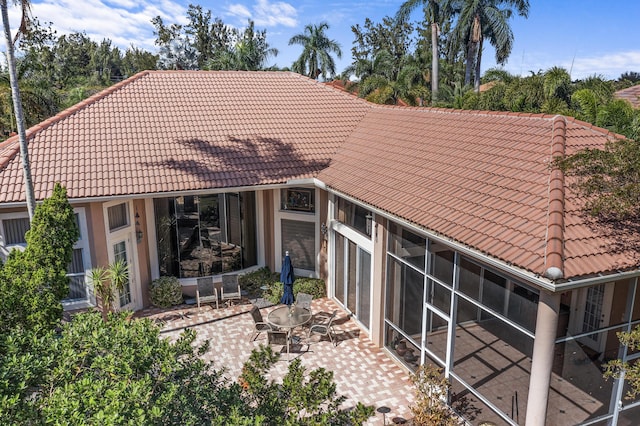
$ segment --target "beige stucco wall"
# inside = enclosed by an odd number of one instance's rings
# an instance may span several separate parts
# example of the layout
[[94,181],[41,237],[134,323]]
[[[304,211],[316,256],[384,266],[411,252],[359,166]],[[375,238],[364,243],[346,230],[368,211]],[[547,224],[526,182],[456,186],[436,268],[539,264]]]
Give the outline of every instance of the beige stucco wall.
[[143,231],[143,237],[141,241],[136,243],[138,264],[138,271],[141,289],[142,291],[142,302],[144,307],[150,306],[149,290],[151,279],[149,237],[146,232],[147,226],[146,220],[145,201],[144,199],[133,200],[135,214],[138,216],[137,223],[134,223],[136,231],[141,230]]
[[374,251],[372,255],[373,266],[372,287],[372,316],[370,333],[369,337],[376,346],[381,347],[384,345],[384,311],[385,295],[384,291],[385,287],[386,267],[386,247],[385,243],[387,236],[387,220],[376,215],[374,227]]

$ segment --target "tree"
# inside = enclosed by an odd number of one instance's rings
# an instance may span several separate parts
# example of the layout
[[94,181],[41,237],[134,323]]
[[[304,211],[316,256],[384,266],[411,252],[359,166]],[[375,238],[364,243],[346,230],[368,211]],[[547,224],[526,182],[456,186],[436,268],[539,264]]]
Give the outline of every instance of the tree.
[[586,149],[578,152],[559,161],[559,165],[566,174],[578,178],[574,187],[582,197],[587,199],[585,209],[594,216],[601,219],[605,222],[624,223],[628,221],[635,222],[640,216],[640,206],[637,201],[640,197],[640,145],[637,141],[629,140],[618,140],[607,144],[604,149]]
[[273,56],[277,56],[278,50],[270,47],[266,40],[266,30],[256,31],[254,22],[249,19],[248,26],[243,30],[235,29],[231,38],[236,40],[233,42],[229,41],[229,45],[224,49],[218,49],[205,65],[205,69],[216,70],[235,70],[258,71],[266,68],[266,64],[268,59]]
[[167,44],[160,47],[159,52],[159,57],[157,65],[158,69],[173,70],[194,70],[198,69],[197,56],[197,51],[184,38],[180,37]]
[[406,21],[411,12],[420,6],[424,7],[423,8],[426,20],[430,22],[431,28],[432,69],[431,74],[431,84],[432,102],[438,101],[439,81],[439,60],[438,37],[438,25],[442,20],[440,2],[439,0],[406,0],[400,7],[396,15],[396,19],[400,21]]
[[20,25],[16,37],[12,39],[8,11],[8,4],[7,0],[0,0],[0,11],[2,15],[8,66],[15,117],[18,133],[20,154],[22,163],[23,171],[26,203],[29,216],[31,220],[35,212],[36,204],[27,143],[24,115],[18,82],[14,49],[14,44],[20,35],[27,32],[30,23],[29,16],[30,3],[28,0],[14,1],[14,3],[20,5],[22,11]]
[[374,414],[373,407],[357,403],[353,409],[344,409],[340,408],[346,398],[337,394],[332,372],[321,368],[311,371],[308,375],[299,358],[289,364],[288,371],[280,383],[267,380],[266,375],[279,359],[279,355],[273,352],[270,347],[261,346],[259,350],[254,350],[244,365],[239,381],[246,404],[250,409],[248,416],[254,418],[264,418],[267,424],[300,425],[349,425],[362,424]]
[[326,80],[327,74],[332,77],[336,74],[335,66],[335,62],[330,53],[334,53],[340,59],[342,54],[339,44],[334,40],[328,38],[325,32],[329,27],[328,23],[323,22],[318,25],[310,24],[306,25],[303,33],[294,35],[289,41],[288,45],[299,45],[303,46],[303,51],[299,58],[293,63],[292,68],[293,71],[311,78],[316,79],[320,76]]
[[504,64],[510,55],[513,46],[514,36],[508,21],[513,13],[513,7],[519,16],[527,17],[529,10],[529,0],[453,0],[452,9],[458,17],[451,41],[451,45],[454,51],[458,47],[464,47],[466,55],[465,85],[469,85],[471,81],[471,71],[475,67],[474,89],[479,93],[481,61],[483,42],[486,37],[496,52],[496,60],[498,64]]
[[350,28],[355,35],[354,45],[351,50],[354,61],[345,71],[363,80],[370,75],[377,74],[383,74],[388,78],[394,81],[407,59],[412,41],[411,35],[415,27],[410,23],[393,19],[385,16],[380,23],[375,23],[366,17],[363,29],[358,24]]
[[445,426],[454,426],[460,424],[460,422],[444,402],[449,397],[450,387],[450,383],[442,374],[441,369],[430,364],[422,364],[411,378],[416,390],[416,404],[410,408],[414,415],[413,424],[428,426],[432,425]]
[[37,207],[30,229],[26,234],[27,245],[24,251],[12,250],[5,264],[0,268],[0,332],[19,327],[30,329],[45,329],[57,327],[62,315],[61,300],[67,296],[69,291],[67,269],[72,259],[73,247],[79,236],[74,213],[68,202],[65,189],[57,183],[51,196]]
[[266,377],[280,356],[267,347],[255,350],[245,365],[237,383],[225,378],[223,372],[201,358],[209,349],[208,342],[196,346],[196,331],[186,329],[174,342],[161,336],[159,326],[149,319],[130,319],[126,313],[110,314],[109,322],[104,322],[96,311],[75,315],[57,334],[50,331],[39,336],[24,333],[0,334],[0,417],[8,424],[101,424],[190,425],[213,424],[253,425],[264,424],[305,425],[329,424],[342,425],[361,424],[373,414],[373,408],[358,404],[352,409],[340,409],[345,397],[337,395],[332,373],[320,368],[307,373],[298,360],[293,361],[281,383]]
[[[640,362],[624,362],[619,359],[607,362],[604,366],[604,378],[610,378],[623,379],[630,385],[625,398],[633,400],[640,392]],[[623,345],[627,346],[629,351],[637,351],[640,347],[640,326],[636,326],[634,329],[628,332],[617,332],[616,334],[619,340]]]

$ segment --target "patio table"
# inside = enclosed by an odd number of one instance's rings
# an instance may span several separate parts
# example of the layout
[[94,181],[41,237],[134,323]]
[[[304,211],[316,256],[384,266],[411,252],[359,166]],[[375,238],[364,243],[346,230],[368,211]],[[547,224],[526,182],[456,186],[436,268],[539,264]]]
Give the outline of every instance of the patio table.
[[289,358],[289,343],[291,339],[291,331],[295,328],[303,325],[310,321],[312,317],[310,309],[293,306],[281,306],[268,313],[267,318],[267,323],[278,328],[285,329],[287,333],[287,358]]

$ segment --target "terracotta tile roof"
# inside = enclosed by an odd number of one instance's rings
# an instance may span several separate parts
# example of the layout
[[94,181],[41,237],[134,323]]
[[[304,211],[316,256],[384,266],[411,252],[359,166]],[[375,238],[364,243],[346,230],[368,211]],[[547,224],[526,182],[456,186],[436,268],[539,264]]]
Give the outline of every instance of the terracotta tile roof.
[[372,109],[334,157],[330,166],[318,176],[327,186],[449,239],[536,274],[543,275],[551,267],[558,267],[567,278],[634,268],[638,265],[638,250],[628,246],[617,253],[612,247],[618,236],[610,230],[591,227],[589,219],[581,215],[581,203],[559,172],[550,169],[552,155],[568,154],[585,147],[601,147],[614,135],[573,119],[541,115],[384,107]]
[[[330,187],[436,234],[540,276],[555,265],[569,278],[638,268],[638,235],[621,236],[614,230],[595,227],[581,213],[581,201],[570,190],[571,182],[550,169],[551,156],[588,147],[601,147],[614,135],[577,120],[543,115],[377,106],[296,74],[280,72],[143,72],[28,130],[28,137],[37,199],[46,198],[58,180],[66,186],[71,199],[275,184],[299,177],[317,176]],[[0,143],[0,203],[21,202],[24,198],[17,139]]]
[[[28,131],[30,156],[37,200],[47,197],[57,180],[65,183],[70,198],[79,198],[282,183],[291,178],[312,176],[327,165],[332,155],[370,107],[366,102],[294,73],[276,72],[144,72],[116,85],[38,125]],[[16,139],[12,138],[0,146],[0,202],[14,202],[24,200],[21,169]]]
[[614,93],[614,97],[619,99],[623,99],[629,101],[634,108],[640,108],[640,85],[636,85],[628,88],[617,91]]

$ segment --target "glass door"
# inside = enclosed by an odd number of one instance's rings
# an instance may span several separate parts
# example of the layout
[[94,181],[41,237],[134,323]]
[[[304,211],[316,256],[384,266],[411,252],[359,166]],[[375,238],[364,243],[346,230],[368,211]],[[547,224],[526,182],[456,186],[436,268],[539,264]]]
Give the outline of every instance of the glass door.
[[133,299],[131,290],[133,277],[130,259],[130,241],[127,239],[116,242],[113,246],[113,257],[115,262],[122,261],[127,267],[127,278],[122,290],[119,293],[119,297],[118,297],[120,309],[134,309]]
[[371,297],[371,254],[360,248],[358,250],[358,286],[358,298],[357,316],[360,321],[367,329],[370,327]]
[[334,293],[337,300],[357,319],[368,329],[370,326],[371,304],[371,253],[342,235],[336,233],[334,272]]

